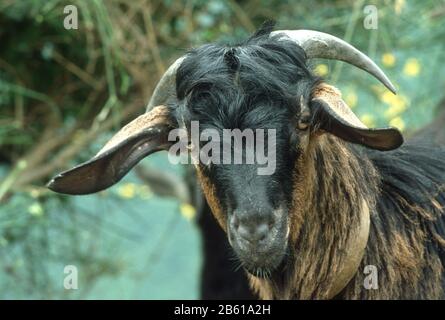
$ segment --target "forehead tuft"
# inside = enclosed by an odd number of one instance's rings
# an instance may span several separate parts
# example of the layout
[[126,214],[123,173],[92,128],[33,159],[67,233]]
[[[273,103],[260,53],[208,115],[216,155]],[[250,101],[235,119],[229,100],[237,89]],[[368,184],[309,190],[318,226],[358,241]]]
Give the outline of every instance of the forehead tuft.
[[280,38],[264,36],[252,38],[243,43],[233,46],[217,44],[207,44],[189,52],[177,72],[176,83],[178,99],[186,105],[184,119],[199,120],[204,125],[223,128],[259,128],[276,127],[290,116],[294,109],[299,95],[308,94],[317,80],[307,68],[304,51],[292,41]]
[[177,72],[177,91],[179,99],[184,98],[196,85],[209,82],[218,84],[218,80],[225,80],[229,77],[235,78],[239,75],[245,86],[251,84],[252,89],[257,88],[266,91],[283,91],[283,84],[292,85],[298,83],[301,79],[313,77],[306,66],[306,57],[303,49],[293,42],[287,39],[275,37],[261,36],[233,46],[221,44],[207,44],[189,52]]

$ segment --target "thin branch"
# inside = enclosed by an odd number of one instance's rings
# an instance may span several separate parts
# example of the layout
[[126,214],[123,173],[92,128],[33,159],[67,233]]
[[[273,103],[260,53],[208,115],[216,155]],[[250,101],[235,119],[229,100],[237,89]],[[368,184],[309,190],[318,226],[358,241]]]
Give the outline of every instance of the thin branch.
[[146,28],[146,32],[149,46],[151,51],[157,68],[158,74],[160,77],[165,71],[165,67],[161,58],[160,52],[156,38],[156,34],[153,25],[150,3],[145,4],[146,10],[143,11],[143,15],[144,23]]
[[75,75],[84,82],[90,86],[94,89],[97,89],[100,85],[100,83],[96,80],[90,74],[83,70],[75,64],[70,61],[64,57],[59,53],[56,51],[54,51],[53,56],[54,60],[59,64]]
[[232,11],[236,16],[239,21],[243,26],[245,29],[251,33],[255,31],[255,26],[249,17],[249,16],[244,10],[237,2],[233,0],[230,0],[227,2]]
[[[12,186],[13,189],[19,188],[44,178],[52,174],[56,171],[66,166],[69,161],[73,158],[85,147],[101,133],[111,129],[115,123],[115,119],[109,118],[93,129],[90,130],[85,134],[76,140],[74,140],[62,150],[50,161],[46,158],[50,153],[46,151],[48,148],[44,142],[43,145],[33,152],[34,156],[39,158],[39,162],[33,162],[33,166],[28,166],[26,170],[22,172],[22,174],[18,175]],[[126,119],[141,110],[141,103],[138,101],[123,110],[121,118]],[[57,136],[54,129],[47,134]],[[56,139],[52,143],[52,145],[60,143],[61,141]],[[72,135],[68,135],[62,138],[62,141]],[[29,154],[25,159],[32,159]]]

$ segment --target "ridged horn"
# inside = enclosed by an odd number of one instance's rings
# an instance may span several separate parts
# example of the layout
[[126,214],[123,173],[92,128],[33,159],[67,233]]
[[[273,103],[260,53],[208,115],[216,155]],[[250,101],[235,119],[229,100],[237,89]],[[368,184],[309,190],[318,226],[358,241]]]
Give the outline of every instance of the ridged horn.
[[167,105],[168,103],[177,99],[176,94],[176,74],[177,70],[181,64],[185,57],[186,56],[182,56],[175,61],[167,70],[164,74],[159,81],[147,106],[147,111],[151,110],[154,107],[160,105]]
[[271,36],[281,35],[285,35],[302,47],[307,55],[308,59],[317,58],[321,58],[344,61],[366,71],[375,77],[391,91],[395,94],[396,90],[394,86],[381,69],[366,55],[348,43],[332,35],[321,32],[309,30],[278,30],[271,33]]

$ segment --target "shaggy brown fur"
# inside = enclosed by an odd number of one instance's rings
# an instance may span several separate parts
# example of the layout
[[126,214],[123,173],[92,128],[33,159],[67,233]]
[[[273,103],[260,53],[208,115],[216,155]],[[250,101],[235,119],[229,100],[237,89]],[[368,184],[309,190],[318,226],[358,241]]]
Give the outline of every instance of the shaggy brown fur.
[[[285,273],[271,279],[261,279],[250,276],[251,285],[263,299],[328,299],[327,293],[342,265],[346,254],[345,245],[353,230],[357,229],[361,198],[366,200],[371,211],[371,223],[370,234],[364,258],[355,276],[346,287],[336,298],[347,299],[432,299],[443,298],[444,276],[443,270],[445,241],[443,210],[444,201],[443,186],[432,179],[431,173],[422,178],[418,176],[415,160],[410,165],[406,148],[391,153],[394,158],[383,160],[384,156],[363,150],[358,151],[353,147],[330,135],[322,135],[313,140],[296,163],[294,183],[294,202],[291,218],[291,254]],[[377,290],[364,289],[364,269],[365,265],[374,265],[378,268],[379,286]],[[437,164],[431,163],[432,171]],[[412,172],[405,171],[409,165]],[[424,184],[430,188],[425,191]],[[417,192],[417,200],[413,194]]]
[[226,232],[227,227],[226,222],[226,218],[221,207],[220,201],[216,194],[216,190],[214,185],[206,175],[202,173],[201,165],[198,165],[196,168],[198,180],[202,189],[208,204],[211,210],[213,215],[222,229]]

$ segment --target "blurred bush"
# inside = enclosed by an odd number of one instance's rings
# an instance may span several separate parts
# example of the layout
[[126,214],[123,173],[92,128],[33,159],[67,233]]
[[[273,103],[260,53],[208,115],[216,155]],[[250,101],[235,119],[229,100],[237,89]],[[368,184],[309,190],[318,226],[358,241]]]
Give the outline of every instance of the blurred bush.
[[[51,175],[88,158],[95,153],[110,134],[131,118],[142,112],[156,82],[171,62],[188,48],[210,41],[233,42],[244,38],[265,20],[276,19],[280,29],[308,28],[331,33],[355,45],[380,64],[398,88],[398,96],[391,94],[367,74],[338,62],[318,61],[312,62],[315,71],[340,88],[346,100],[367,125],[380,126],[390,124],[408,132],[427,124],[434,115],[434,107],[443,96],[444,75],[445,3],[439,0],[416,1],[390,0],[372,1],[378,10],[378,30],[366,30],[363,25],[365,0],[309,1],[247,0],[243,1],[203,0],[64,1],[54,0],[18,1],[2,0],[0,7],[0,298],[149,297],[196,298],[199,269],[199,240],[192,224],[193,210],[185,205],[151,197],[149,190],[135,174],[125,179],[127,183],[97,195],[81,198],[64,197],[47,192],[43,185]],[[62,287],[63,265],[77,264],[81,270],[81,282],[90,284],[69,295]],[[79,30],[66,30],[63,26],[65,5],[76,5],[79,13]],[[161,155],[148,163],[180,175],[180,170],[168,166]],[[174,290],[180,279],[193,289]],[[132,258],[140,270],[130,272]],[[162,273],[147,270],[152,263]],[[178,218],[181,207],[186,219]],[[160,258],[162,251],[168,251],[164,260]],[[121,293],[132,286],[132,293]],[[123,290],[119,282],[127,284]]]

